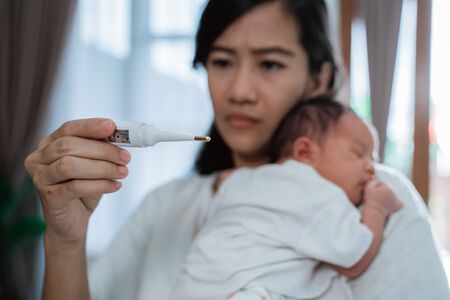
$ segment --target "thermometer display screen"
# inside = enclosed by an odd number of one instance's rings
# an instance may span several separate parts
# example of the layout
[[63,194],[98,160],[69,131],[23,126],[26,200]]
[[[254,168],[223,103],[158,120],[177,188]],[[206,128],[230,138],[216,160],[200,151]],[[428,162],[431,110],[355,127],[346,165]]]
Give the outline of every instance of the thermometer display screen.
[[113,134],[108,137],[107,138],[108,142],[117,143],[123,143],[130,144],[129,131],[130,130],[115,130]]

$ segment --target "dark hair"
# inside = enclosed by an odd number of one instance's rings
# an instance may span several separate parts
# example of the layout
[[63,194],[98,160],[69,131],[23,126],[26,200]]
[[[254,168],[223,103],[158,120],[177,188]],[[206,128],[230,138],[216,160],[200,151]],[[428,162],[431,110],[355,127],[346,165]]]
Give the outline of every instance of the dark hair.
[[350,108],[334,100],[335,98],[325,95],[306,101],[300,101],[290,110],[274,132],[273,138],[270,147],[270,161],[274,162],[281,158],[290,154],[295,140],[300,137],[306,137],[310,138],[320,144],[331,127],[336,124],[344,113],[352,112]]
[[[285,12],[296,20],[299,30],[299,41],[307,54],[311,74],[319,74],[324,63],[331,63],[332,73],[328,88],[327,94],[334,95],[334,89],[337,67],[333,54],[333,50],[328,35],[328,15],[324,0],[277,0],[282,2]],[[201,17],[196,37],[196,50],[193,62],[194,67],[201,65],[205,66],[214,41],[236,20],[261,4],[276,0],[209,0]],[[210,131],[211,141],[203,146],[195,163],[195,168],[199,174],[211,174],[212,172],[233,167],[233,162],[230,149],[223,140],[213,123]]]

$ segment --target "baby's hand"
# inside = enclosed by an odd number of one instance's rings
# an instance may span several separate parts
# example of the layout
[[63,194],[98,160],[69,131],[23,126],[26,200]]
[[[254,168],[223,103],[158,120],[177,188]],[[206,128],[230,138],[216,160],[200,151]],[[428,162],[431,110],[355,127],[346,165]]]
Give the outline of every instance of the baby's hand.
[[364,189],[364,200],[365,206],[377,209],[381,213],[386,217],[402,208],[403,204],[395,195],[391,189],[384,183],[376,180],[370,180],[366,185]]

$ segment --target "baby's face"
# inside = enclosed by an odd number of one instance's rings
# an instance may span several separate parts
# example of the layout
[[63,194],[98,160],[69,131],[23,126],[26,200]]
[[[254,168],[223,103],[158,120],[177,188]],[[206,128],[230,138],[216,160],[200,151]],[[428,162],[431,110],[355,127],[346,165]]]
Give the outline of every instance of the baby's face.
[[371,132],[364,122],[351,113],[345,113],[339,120],[335,126],[329,130],[329,132],[324,139],[314,164],[315,169],[324,177],[342,188],[353,203],[357,206],[361,201],[365,184],[374,177],[374,170],[372,162],[372,156],[374,144]]

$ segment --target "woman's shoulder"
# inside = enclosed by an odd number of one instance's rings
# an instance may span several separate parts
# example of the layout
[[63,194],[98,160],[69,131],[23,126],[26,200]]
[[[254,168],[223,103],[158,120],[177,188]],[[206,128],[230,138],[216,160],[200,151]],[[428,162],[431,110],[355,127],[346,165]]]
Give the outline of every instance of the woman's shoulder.
[[[438,250],[426,205],[408,178],[400,172],[388,166],[376,164],[376,172],[378,179],[386,183],[394,192],[400,200],[404,202],[404,207],[397,212],[390,216],[384,230],[383,242],[377,255],[369,268],[358,278],[350,282],[356,299],[360,299],[371,295],[380,299],[448,299],[448,286],[444,271],[439,257]],[[389,288],[385,288],[388,282]],[[379,280],[382,276],[383,280]]]
[[376,174],[377,178],[385,183],[393,190],[396,195],[404,204],[403,210],[413,211],[417,211],[421,216],[428,218],[428,212],[424,201],[419,194],[410,180],[404,174],[397,170],[391,167],[381,164],[375,164]]

